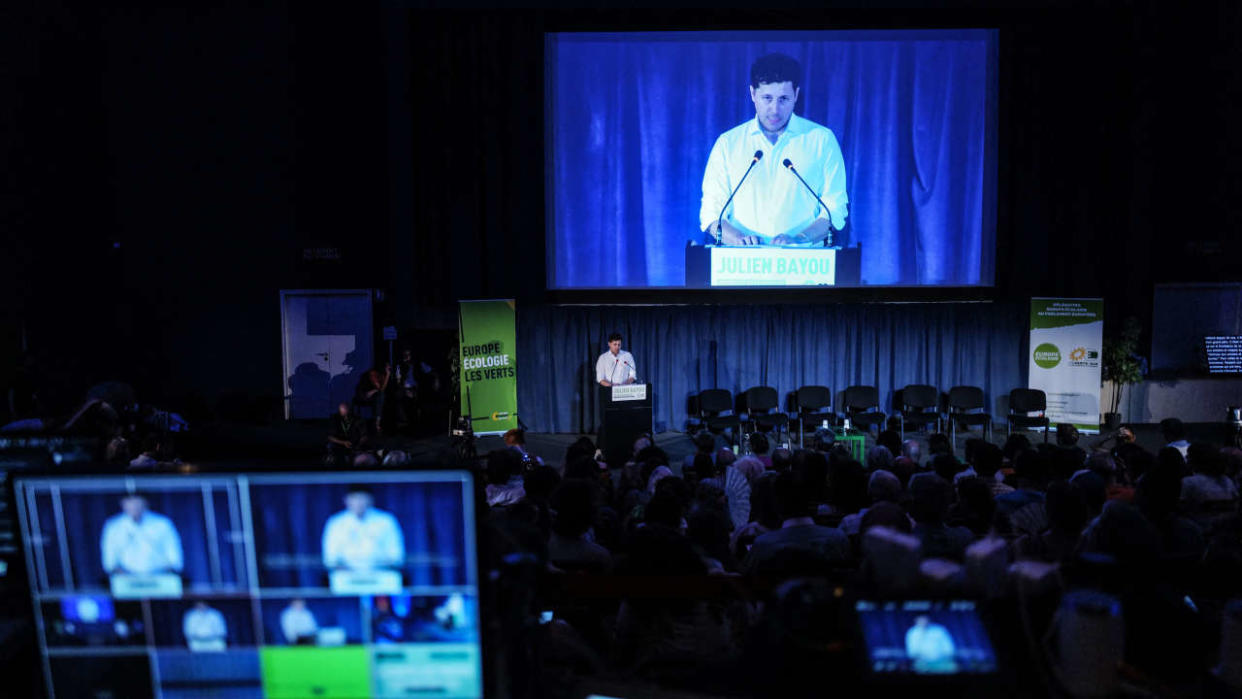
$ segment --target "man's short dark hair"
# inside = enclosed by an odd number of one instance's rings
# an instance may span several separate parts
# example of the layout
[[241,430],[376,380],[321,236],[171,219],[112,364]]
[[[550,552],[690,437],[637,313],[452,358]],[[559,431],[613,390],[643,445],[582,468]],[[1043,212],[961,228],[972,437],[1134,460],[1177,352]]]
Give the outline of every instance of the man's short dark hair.
[[709,454],[715,449],[715,436],[705,430],[698,433],[694,439],[696,448],[698,452]]
[[778,53],[772,53],[760,57],[752,64],[750,76],[751,87],[757,88],[763,84],[790,82],[796,90],[801,84],[802,69],[798,61],[786,55]]
[[622,341],[623,339],[622,335],[618,332],[614,332],[609,335],[608,340],[609,343],[616,341]]
[[364,494],[373,497],[375,496],[371,487],[365,484],[356,483],[347,485],[346,493],[347,495],[357,493]]
[[1163,419],[1159,424],[1162,433],[1165,439],[1170,442],[1181,440],[1185,438],[1185,430],[1184,423],[1179,419],[1175,417]]
[[759,455],[766,455],[770,447],[767,437],[760,433],[753,433],[750,438],[750,445],[753,453]]

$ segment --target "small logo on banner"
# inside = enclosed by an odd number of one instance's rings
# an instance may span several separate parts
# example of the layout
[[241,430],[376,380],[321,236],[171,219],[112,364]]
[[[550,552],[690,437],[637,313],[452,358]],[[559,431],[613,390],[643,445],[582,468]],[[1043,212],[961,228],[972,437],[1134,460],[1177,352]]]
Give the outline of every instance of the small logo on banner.
[[1047,369],[1051,369],[1057,366],[1061,360],[1061,354],[1058,347],[1050,343],[1043,343],[1036,347],[1033,354],[1033,358],[1036,365],[1041,368]]
[[509,412],[495,412],[490,415],[492,421],[499,421],[509,418]]
[[1076,362],[1080,361],[1084,359],[1086,355],[1086,349],[1082,347],[1078,347],[1071,351],[1070,355],[1070,359]]

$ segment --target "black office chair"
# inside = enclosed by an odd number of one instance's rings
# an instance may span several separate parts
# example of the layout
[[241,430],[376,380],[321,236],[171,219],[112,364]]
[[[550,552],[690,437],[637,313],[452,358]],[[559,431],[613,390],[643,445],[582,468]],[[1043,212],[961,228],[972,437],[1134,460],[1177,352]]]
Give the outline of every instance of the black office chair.
[[829,387],[814,385],[808,385],[798,388],[794,395],[794,407],[799,428],[799,446],[804,447],[804,436],[805,426],[810,425],[813,429],[826,421],[835,422],[835,415],[831,412],[832,396]]
[[787,428],[788,416],[779,409],[779,395],[776,389],[768,386],[758,386],[747,389],[741,396],[745,408],[745,412],[752,431],[764,430],[769,431],[776,430],[778,437],[782,428]]
[[900,410],[901,423],[900,432],[902,441],[905,442],[905,431],[907,424],[921,426],[925,429],[929,424],[936,424],[936,431],[940,432],[941,418],[939,407],[939,393],[936,387],[929,385],[908,385],[901,389]]
[[[1036,389],[1014,389],[1009,396],[1009,413],[1007,417],[1007,436],[1015,429],[1043,428],[1044,436],[1044,442],[1047,444],[1050,421],[1045,415],[1046,407],[1046,395],[1044,391]],[[1037,417],[1029,414],[1034,412],[1038,412]]]
[[735,439],[737,430],[740,425],[740,418],[734,411],[734,401],[731,392],[726,389],[709,389],[699,393],[697,399],[699,420],[703,428],[716,435],[726,430],[730,430],[731,439]]
[[950,429],[951,444],[956,445],[956,427],[960,424],[966,427],[973,425],[980,425],[985,439],[991,439],[992,416],[985,411],[986,405],[985,394],[981,388],[973,386],[953,386],[949,392],[949,411],[948,418]]
[[871,425],[875,425],[878,431],[883,429],[887,416],[879,410],[879,395],[876,386],[856,385],[845,389],[843,400],[845,415],[853,425],[862,425],[869,431]]

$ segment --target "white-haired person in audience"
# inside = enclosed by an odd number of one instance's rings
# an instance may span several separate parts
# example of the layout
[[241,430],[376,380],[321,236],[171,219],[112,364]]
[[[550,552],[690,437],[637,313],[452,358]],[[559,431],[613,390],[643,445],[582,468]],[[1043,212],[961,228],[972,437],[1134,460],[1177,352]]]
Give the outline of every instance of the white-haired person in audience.
[[866,467],[869,472],[873,472],[878,470],[891,471],[893,464],[893,455],[887,447],[879,445],[875,445],[868,449],[866,455]]

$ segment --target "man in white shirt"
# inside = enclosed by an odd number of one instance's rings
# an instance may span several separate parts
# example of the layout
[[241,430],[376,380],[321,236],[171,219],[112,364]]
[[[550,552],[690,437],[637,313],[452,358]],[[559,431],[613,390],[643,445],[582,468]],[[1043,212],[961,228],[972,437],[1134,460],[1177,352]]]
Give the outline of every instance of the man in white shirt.
[[313,614],[306,606],[304,600],[296,598],[291,600],[289,604],[282,612],[280,616],[281,629],[287,642],[292,645],[311,643],[320,628]]
[[179,535],[175,526],[168,517],[149,511],[147,501],[141,494],[129,493],[121,499],[122,512],[106,520],[101,537],[101,560],[105,572],[110,575],[121,573],[137,575],[176,574],[183,570],[183,552]]
[[[801,67],[796,60],[781,54],[770,54],[757,59],[751,68],[750,95],[756,111],[755,118],[723,133],[714,144],[704,173],[699,228],[715,239],[718,216],[759,150],[764,153],[734,197],[721,224],[721,238],[724,245],[757,245],[802,246],[821,245],[845,226],[848,210],[845,165],[837,139],[831,130],[792,113],[800,93]],[[787,159],[829,209],[825,211],[810,191],[782,163]]]
[[363,571],[400,567],[405,559],[404,539],[397,520],[392,514],[374,507],[374,499],[370,490],[362,486],[352,486],[344,497],[345,510],[331,516],[325,524],[322,536],[322,552],[324,565],[330,569],[345,569]]
[[932,623],[927,616],[921,615],[916,618],[915,624],[906,633],[905,642],[907,655],[914,663],[914,670],[923,672],[952,671],[954,664],[955,645],[948,631],[941,625]]
[[198,601],[183,617],[183,632],[187,645],[193,650],[213,645],[223,648],[227,634],[227,627],[224,617],[221,612],[209,606],[204,601]]
[[634,358],[632,354],[621,349],[622,337],[619,333],[612,333],[608,340],[609,350],[599,357],[596,364],[596,372],[597,382],[602,386],[607,387],[634,383],[637,377]]

